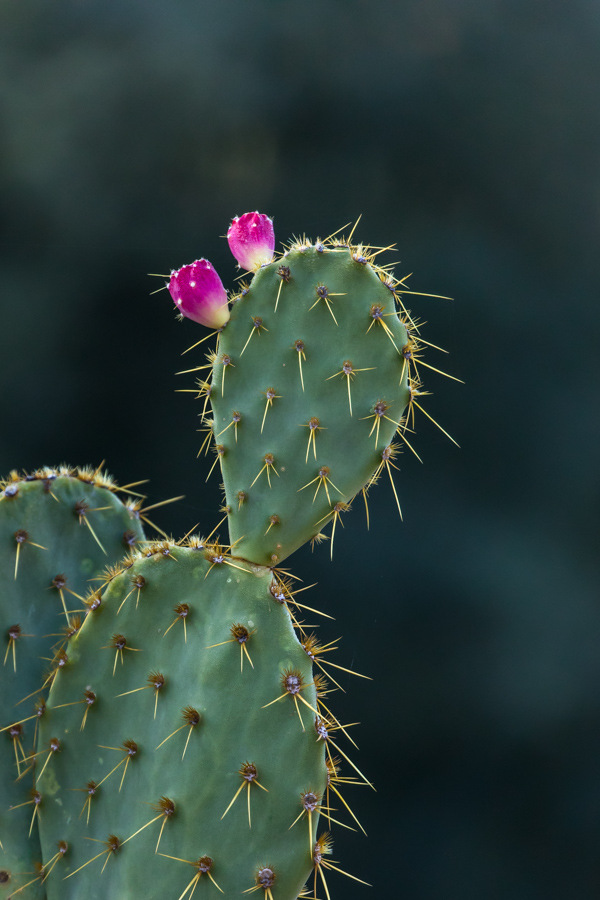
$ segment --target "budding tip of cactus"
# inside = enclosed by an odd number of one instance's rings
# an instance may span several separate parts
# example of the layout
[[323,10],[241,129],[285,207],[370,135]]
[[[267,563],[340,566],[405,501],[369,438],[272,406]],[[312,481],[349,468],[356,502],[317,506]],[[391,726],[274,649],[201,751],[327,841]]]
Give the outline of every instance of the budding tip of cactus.
[[178,311],[182,316],[209,327],[217,329],[223,328],[229,320],[230,314],[226,291],[217,272],[208,260],[201,259],[171,272],[168,288]]
[[238,217],[234,217],[228,230],[227,235],[229,246],[233,255],[241,267],[249,271],[254,271],[262,266],[270,263],[273,259],[275,244],[275,238],[272,220],[267,215],[256,212],[250,212]]

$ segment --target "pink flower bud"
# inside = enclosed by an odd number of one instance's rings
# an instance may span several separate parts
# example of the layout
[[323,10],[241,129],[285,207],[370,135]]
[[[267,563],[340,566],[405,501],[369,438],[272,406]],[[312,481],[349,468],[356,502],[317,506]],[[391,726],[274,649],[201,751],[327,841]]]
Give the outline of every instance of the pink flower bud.
[[181,315],[201,324],[217,329],[223,327],[230,318],[227,295],[220,278],[209,260],[201,259],[172,272],[168,287],[170,294]]
[[251,212],[238,217],[234,217],[227,233],[228,242],[232,253],[241,267],[249,271],[257,270],[261,265],[270,263],[273,258],[275,243],[275,238],[272,220],[267,215],[256,212]]

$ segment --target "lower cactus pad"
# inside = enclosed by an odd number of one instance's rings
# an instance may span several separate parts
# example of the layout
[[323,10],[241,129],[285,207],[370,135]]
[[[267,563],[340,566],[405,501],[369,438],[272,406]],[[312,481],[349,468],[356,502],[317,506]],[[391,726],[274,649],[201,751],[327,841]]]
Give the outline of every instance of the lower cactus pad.
[[220,547],[190,538],[184,546],[166,542],[136,552],[109,581],[100,603],[69,643],[69,659],[55,680],[41,726],[37,752],[46,770],[36,784],[45,801],[40,826],[45,857],[51,857],[62,840],[69,848],[46,883],[49,900],[98,900],[143,897],[188,898],[200,883],[205,895],[263,891],[275,900],[295,900],[314,866],[313,850],[320,807],[330,781],[324,743],[317,730],[324,714],[319,704],[325,683],[313,676],[311,658],[298,641],[286,602],[279,601],[272,570],[227,557]]

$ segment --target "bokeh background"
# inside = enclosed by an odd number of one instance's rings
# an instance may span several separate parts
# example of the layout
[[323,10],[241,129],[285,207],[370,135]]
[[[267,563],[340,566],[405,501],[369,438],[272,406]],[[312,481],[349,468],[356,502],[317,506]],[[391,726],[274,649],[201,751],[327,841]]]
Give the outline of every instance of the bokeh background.
[[405,519],[400,524],[390,490],[372,491],[370,534],[359,504],[338,533],[333,565],[327,547],[295,554],[294,571],[315,587],[310,602],[334,612],[336,624],[322,627],[323,639],[344,635],[339,662],[371,675],[373,683],[348,676],[335,706],[344,722],[360,720],[358,763],[378,787],[347,792],[370,838],[338,831],[335,858],[374,889],[331,874],[333,898],[401,897],[413,900],[591,900],[600,896],[600,594],[598,587],[599,302],[598,291],[600,5],[592,0],[303,0],[2,0],[0,15],[0,473],[65,461],[106,465],[124,483],[148,476],[151,501],[187,495],[156,518],[166,530],[180,536],[198,521],[206,534],[218,520],[218,477],[205,486],[207,462],[197,461],[199,412],[176,375],[182,350],[199,337],[199,326],[175,321],[169,297],[146,272],[166,272],[202,255],[212,260],[230,287],[236,272],[223,235],[232,216],[254,208],[273,215],[279,240],[301,232],[321,237],[362,214],[357,237],[381,245],[397,241],[397,275],[413,272],[411,287],[456,298],[414,300],[413,312],[429,322],[424,337],[449,349],[448,369],[465,387],[430,373],[428,409],[462,445],[459,451],[422,418],[416,443],[425,465],[405,454],[397,478]]

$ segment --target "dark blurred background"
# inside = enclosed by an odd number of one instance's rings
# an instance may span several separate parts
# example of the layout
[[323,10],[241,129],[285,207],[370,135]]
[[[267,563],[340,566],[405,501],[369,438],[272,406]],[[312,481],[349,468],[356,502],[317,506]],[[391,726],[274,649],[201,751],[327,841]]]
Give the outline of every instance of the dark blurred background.
[[374,890],[331,874],[333,898],[403,897],[409,900],[586,900],[600,897],[600,598],[598,588],[598,290],[600,6],[592,0],[302,0],[78,0],[2,0],[0,15],[0,398],[0,472],[62,462],[106,464],[122,483],[149,477],[151,503],[183,493],[187,499],[155,515],[166,530],[180,536],[198,521],[206,534],[218,520],[218,477],[205,486],[207,462],[197,461],[199,410],[176,377],[181,352],[202,334],[198,325],[176,322],[168,295],[147,272],[165,273],[202,255],[211,259],[230,288],[237,273],[223,236],[232,216],[254,208],[274,216],[278,240],[300,233],[323,236],[363,213],[357,236],[378,245],[398,242],[397,276],[413,272],[411,287],[456,298],[414,300],[412,312],[429,322],[423,337],[452,351],[446,365],[465,387],[430,373],[428,409],[462,445],[459,451],[422,417],[416,445],[425,465],[406,453],[396,478],[406,520],[400,524],[389,488],[372,491],[370,534],[359,506],[338,533],[333,565],[327,546],[295,554],[294,571],[315,587],[309,601],[336,614],[337,623],[321,628],[323,640],[344,635],[338,662],[374,676],[373,683],[346,676],[335,706],[343,722],[359,720],[357,761],[379,790],[348,789],[348,797],[370,838],[336,831],[335,859]]

